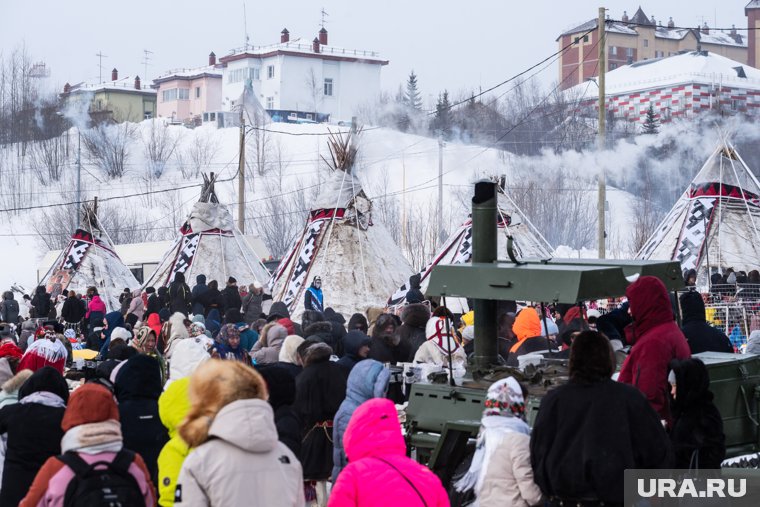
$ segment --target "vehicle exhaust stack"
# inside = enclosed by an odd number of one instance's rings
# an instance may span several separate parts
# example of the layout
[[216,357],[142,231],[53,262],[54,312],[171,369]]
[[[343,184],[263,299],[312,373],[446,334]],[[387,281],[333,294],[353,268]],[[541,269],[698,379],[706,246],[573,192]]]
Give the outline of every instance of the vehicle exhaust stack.
[[[472,202],[472,263],[494,263],[497,259],[497,184],[491,181],[480,181],[475,184],[475,190]],[[474,363],[477,370],[485,370],[498,363],[497,340],[497,301],[491,300],[475,299],[473,305],[475,316]]]

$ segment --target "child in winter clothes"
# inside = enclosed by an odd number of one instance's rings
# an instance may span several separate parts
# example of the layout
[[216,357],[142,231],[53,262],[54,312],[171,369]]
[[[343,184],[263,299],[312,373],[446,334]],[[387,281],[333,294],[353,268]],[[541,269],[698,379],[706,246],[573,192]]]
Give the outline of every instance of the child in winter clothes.
[[426,342],[421,345],[414,356],[414,363],[430,363],[442,366],[448,366],[449,360],[449,351],[451,352],[452,366],[455,370],[463,368],[466,361],[466,356],[463,349],[459,344],[455,335],[455,326],[450,320],[447,327],[446,317],[434,317],[427,321],[425,330],[426,336]]
[[406,447],[394,404],[390,400],[376,398],[366,402],[357,408],[348,424],[344,437],[344,446],[349,463],[338,477],[329,499],[328,507],[369,507],[390,505],[440,507],[449,505],[448,496],[439,479],[432,471],[406,456]]
[[170,507],[174,505],[175,489],[182,465],[191,449],[178,433],[178,427],[191,408],[188,392],[190,377],[183,377],[172,383],[160,397],[158,402],[161,421],[168,431],[170,439],[163,447],[158,457],[158,476],[159,506],[164,507]]
[[541,504],[542,493],[533,480],[530,457],[530,429],[524,420],[525,407],[522,387],[512,376],[493,383],[487,393],[480,431],[470,469],[456,485],[458,491],[474,490],[480,507],[508,505],[518,507],[525,507]]
[[209,360],[200,366],[191,378],[189,389],[191,408],[184,422],[179,429],[179,434],[188,445],[194,448],[184,461],[177,483],[175,506],[261,506],[298,507],[304,505],[301,466],[297,458],[278,438],[271,406],[266,401],[268,395],[265,381],[254,369],[236,361]]
[[74,392],[61,422],[61,427],[65,433],[61,442],[63,457],[57,456],[49,458],[42,467],[21,503],[21,507],[30,507],[42,505],[62,505],[68,486],[75,476],[74,471],[65,463],[63,459],[77,459],[89,464],[105,461],[112,462],[123,453],[132,458],[128,467],[128,471],[134,479],[139,491],[135,491],[134,501],[141,497],[146,507],[155,505],[154,491],[146,466],[139,454],[126,451],[123,447],[118,409],[110,392],[103,386],[91,383],[81,387]]

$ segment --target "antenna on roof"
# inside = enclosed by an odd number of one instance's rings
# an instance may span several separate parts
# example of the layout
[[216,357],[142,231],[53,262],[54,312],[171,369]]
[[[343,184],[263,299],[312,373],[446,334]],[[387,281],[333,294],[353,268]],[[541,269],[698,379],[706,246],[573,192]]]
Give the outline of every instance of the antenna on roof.
[[324,7],[322,7],[321,12],[321,28],[325,28],[326,18],[330,16],[329,15],[325,10]]
[[248,50],[249,44],[249,40],[250,40],[247,29],[247,16],[246,5],[244,1],[243,3],[244,17],[243,22],[244,20],[244,38],[245,42],[244,46],[246,51]]
[[142,49],[144,54],[141,64],[142,62],[144,66],[144,74],[143,78],[147,83],[148,79],[148,75],[147,68],[149,66],[149,62],[151,58],[150,55],[154,54],[153,53],[152,51],[146,49]]
[[103,58],[107,58],[107,55],[102,54],[102,51],[99,51],[96,55],[99,59],[99,65],[98,63],[99,69],[99,83],[103,83],[102,76],[102,72],[103,68],[102,61]]

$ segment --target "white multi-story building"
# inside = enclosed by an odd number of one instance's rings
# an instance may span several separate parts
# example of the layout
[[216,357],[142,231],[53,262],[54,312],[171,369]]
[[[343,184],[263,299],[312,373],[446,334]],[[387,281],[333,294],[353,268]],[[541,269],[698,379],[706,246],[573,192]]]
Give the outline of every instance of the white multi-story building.
[[279,44],[251,47],[235,50],[220,59],[223,71],[222,98],[222,110],[232,110],[242,93],[247,79],[251,79],[255,94],[261,104],[275,120],[300,119],[319,121],[349,120],[362,104],[376,97],[380,92],[381,67],[388,64],[377,52],[339,48],[328,44],[328,33],[323,27],[316,38],[310,42],[304,39],[291,39],[286,28],[281,33],[281,40]]

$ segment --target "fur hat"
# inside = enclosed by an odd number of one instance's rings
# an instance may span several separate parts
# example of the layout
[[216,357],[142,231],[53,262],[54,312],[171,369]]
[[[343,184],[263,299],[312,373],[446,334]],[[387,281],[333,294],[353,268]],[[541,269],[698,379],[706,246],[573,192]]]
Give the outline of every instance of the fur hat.
[[570,352],[568,369],[570,380],[588,383],[597,382],[604,379],[609,379],[615,371],[616,361],[610,342],[604,335],[595,331],[582,331],[573,341]]
[[433,342],[443,353],[453,352],[459,348],[459,344],[453,334],[455,329],[453,322],[448,321],[448,335],[447,332],[447,319],[444,317],[433,317],[427,321],[425,331],[427,340]]
[[61,424],[62,430],[67,431],[73,427],[85,424],[112,420],[119,421],[119,411],[113,396],[109,390],[99,384],[93,383],[88,383],[74,391],[71,396],[67,405]]
[[496,382],[489,387],[484,404],[485,408],[483,414],[485,416],[494,416],[523,417],[525,410],[525,402],[521,386],[514,377],[510,376]]
[[191,408],[185,420],[179,429],[179,434],[190,447],[197,447],[208,440],[208,432],[215,417],[223,407],[235,401],[243,399],[255,399],[268,400],[268,392],[266,383],[259,373],[252,368],[240,362],[211,359],[200,365],[193,374],[190,380],[189,393]]

